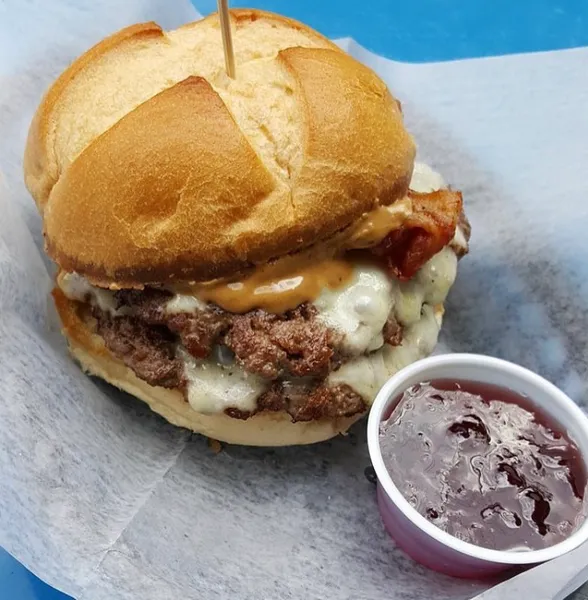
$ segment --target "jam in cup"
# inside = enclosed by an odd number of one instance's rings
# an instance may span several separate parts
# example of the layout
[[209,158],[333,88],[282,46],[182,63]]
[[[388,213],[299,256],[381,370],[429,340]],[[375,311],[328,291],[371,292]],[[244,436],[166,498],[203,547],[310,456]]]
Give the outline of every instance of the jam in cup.
[[383,386],[373,405],[368,422],[368,443],[371,459],[378,478],[378,502],[384,525],[399,547],[417,561],[433,569],[453,576],[474,578],[487,577],[512,567],[536,564],[563,555],[588,539],[586,480],[588,449],[588,418],[572,400],[546,380],[522,367],[502,360],[479,355],[453,354],[424,359],[400,371]]

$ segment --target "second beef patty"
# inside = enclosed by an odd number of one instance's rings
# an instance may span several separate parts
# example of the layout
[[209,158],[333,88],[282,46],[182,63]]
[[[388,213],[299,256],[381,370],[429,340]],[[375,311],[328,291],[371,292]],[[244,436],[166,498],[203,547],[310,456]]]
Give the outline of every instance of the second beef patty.
[[[270,381],[269,389],[258,399],[256,412],[244,412],[230,408],[225,412],[233,418],[246,418],[259,411],[286,411],[297,421],[351,416],[367,410],[364,400],[347,385],[328,387],[324,384],[328,374],[348,359],[342,348],[342,336],[319,322],[314,306],[306,304],[281,316],[258,310],[239,315],[213,307],[188,313],[170,313],[164,309],[171,296],[164,291],[148,288],[141,291],[121,291],[115,294],[120,315],[114,316],[95,308],[93,313],[97,323],[97,332],[103,339],[108,349],[134,371],[137,376],[152,385],[185,391],[184,364],[175,351],[179,342],[196,359],[206,359],[219,351],[247,371]],[[391,319],[384,328],[385,342],[397,346],[402,341],[402,328]]]

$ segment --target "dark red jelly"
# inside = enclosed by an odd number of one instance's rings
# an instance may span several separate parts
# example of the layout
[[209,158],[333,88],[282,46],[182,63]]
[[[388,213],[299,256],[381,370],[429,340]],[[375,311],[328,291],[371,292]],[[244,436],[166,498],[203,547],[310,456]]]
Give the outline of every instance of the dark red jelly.
[[536,409],[528,399],[507,389],[479,383],[439,380],[414,386],[399,397],[390,417],[380,425],[380,444],[384,462],[395,484],[413,507],[434,524],[460,539],[483,547],[502,550],[532,550],[551,546],[569,536],[584,519],[584,499],[587,481],[586,468],[578,449],[558,424]]

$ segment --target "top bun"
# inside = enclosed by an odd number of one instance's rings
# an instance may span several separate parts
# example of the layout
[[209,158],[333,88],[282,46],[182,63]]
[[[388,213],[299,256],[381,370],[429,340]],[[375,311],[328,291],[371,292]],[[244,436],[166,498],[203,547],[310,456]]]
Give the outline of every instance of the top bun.
[[166,33],[154,22],[129,27],[100,42],[72,64],[48,90],[31,124],[25,158],[25,181],[44,217],[47,250],[62,269],[83,274],[95,284],[114,287],[138,287],[150,283],[207,280],[227,275],[328,239],[378,204],[389,205],[406,193],[414,162],[415,146],[404,128],[400,108],[378,76],[308,26],[264,11],[231,10],[236,62],[236,81],[226,75],[219,18],[216,14]]

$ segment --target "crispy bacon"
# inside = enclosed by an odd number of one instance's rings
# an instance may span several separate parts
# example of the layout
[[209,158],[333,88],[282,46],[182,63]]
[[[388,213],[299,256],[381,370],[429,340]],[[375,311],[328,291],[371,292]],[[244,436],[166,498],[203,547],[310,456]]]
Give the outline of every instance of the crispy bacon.
[[445,189],[429,193],[417,193],[410,190],[409,195],[413,204],[413,212],[400,229],[392,231],[383,241],[371,249],[374,254],[383,258],[388,268],[393,275],[402,280],[407,280],[413,277],[422,265],[449,243],[455,235],[456,227],[462,212],[462,196],[460,192]]

